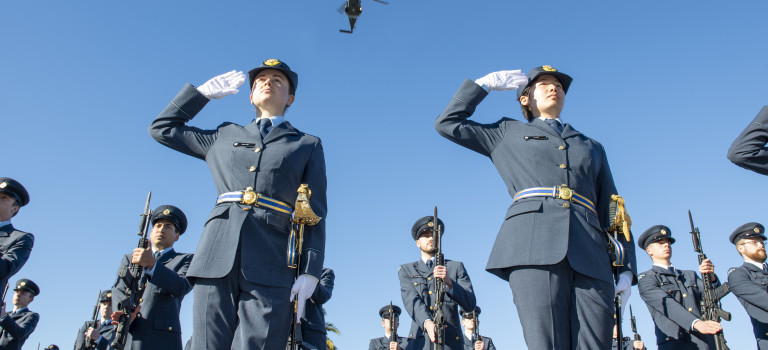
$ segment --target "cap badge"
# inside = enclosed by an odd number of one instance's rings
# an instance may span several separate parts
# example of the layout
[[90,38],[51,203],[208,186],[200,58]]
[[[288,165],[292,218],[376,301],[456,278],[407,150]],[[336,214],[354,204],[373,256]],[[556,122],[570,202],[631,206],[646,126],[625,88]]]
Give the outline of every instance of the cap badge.
[[760,229],[757,227],[756,227],[753,229],[755,233],[760,233]]
[[428,228],[429,227],[433,227],[434,225],[435,224],[431,221],[427,223]]
[[664,229],[661,229],[660,232],[662,235],[666,235],[667,233],[668,232]]
[[275,66],[280,64],[281,63],[279,60],[275,59],[268,59],[262,64],[269,66]]
[[545,71],[556,72],[557,70],[551,66],[549,65],[544,65],[540,67]]
[[27,282],[23,281],[19,283],[19,286],[24,286],[27,284],[25,283]]
[[3,182],[1,183],[0,184],[0,189],[2,188],[6,188],[7,186],[7,182]]
[[170,210],[169,209],[165,209],[163,212],[164,215],[168,215],[170,214]]
[[111,298],[112,294],[111,291],[109,294],[108,292],[106,296],[109,298]]

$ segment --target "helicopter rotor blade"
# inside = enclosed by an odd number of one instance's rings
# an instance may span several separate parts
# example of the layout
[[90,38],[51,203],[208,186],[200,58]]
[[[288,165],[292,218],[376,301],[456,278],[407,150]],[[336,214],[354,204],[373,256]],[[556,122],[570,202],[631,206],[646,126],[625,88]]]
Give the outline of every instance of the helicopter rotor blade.
[[345,1],[337,10],[338,13],[343,14],[345,13],[346,3]]
[[373,0],[373,1],[386,5],[390,4],[389,3],[388,1],[380,0]]

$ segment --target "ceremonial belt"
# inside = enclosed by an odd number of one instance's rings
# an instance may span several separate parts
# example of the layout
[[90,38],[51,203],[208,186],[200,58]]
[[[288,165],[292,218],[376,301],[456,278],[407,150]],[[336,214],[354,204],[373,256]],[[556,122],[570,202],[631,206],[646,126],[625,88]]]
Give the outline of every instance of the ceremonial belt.
[[594,203],[584,196],[577,193],[566,186],[557,186],[555,187],[534,187],[519,191],[513,197],[513,203],[523,198],[536,197],[551,197],[569,201],[581,205],[585,207],[595,214],[597,215]]
[[216,204],[228,202],[236,202],[242,204],[251,205],[255,207],[263,207],[275,210],[276,211],[290,215],[292,214],[293,210],[287,203],[265,196],[262,194],[254,192],[252,188],[250,186],[243,191],[226,192],[220,195],[217,200]]

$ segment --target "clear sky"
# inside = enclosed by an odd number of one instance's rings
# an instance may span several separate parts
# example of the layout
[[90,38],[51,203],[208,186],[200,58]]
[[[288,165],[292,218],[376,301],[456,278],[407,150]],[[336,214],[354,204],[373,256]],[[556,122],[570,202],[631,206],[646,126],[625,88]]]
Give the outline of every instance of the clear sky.
[[[402,307],[396,267],[419,258],[418,250],[410,236],[410,226],[437,205],[446,224],[444,251],[446,258],[465,262],[482,311],[480,329],[501,349],[523,348],[522,333],[508,284],[483,270],[489,253],[511,199],[490,160],[439,137],[432,125],[464,78],[476,79],[492,71],[550,65],[574,77],[561,119],[605,145],[618,190],[625,197],[636,237],[651,225],[666,224],[677,238],[672,261],[679,268],[694,269],[697,264],[690,240],[687,212],[690,208],[702,233],[703,245],[721,278],[742,261],[726,237],[746,221],[765,221],[766,178],[731,164],[724,156],[731,142],[766,102],[768,68],[765,26],[766,1],[656,1],[463,1],[393,0],[389,6],[363,0],[364,11],[353,36],[337,32],[349,22],[336,11],[342,1],[83,1],[5,1],[0,12],[0,128],[2,136],[0,175],[16,178],[30,190],[31,201],[12,222],[17,228],[34,233],[37,239],[30,260],[12,280],[24,277],[35,280],[43,291],[30,307],[41,314],[41,321],[25,346],[72,345],[80,325],[90,317],[96,291],[111,286],[121,256],[136,247],[138,220],[148,190],[153,190],[153,205],[174,204],[185,210],[191,224],[175,247],[182,252],[193,252],[217,194],[205,163],[160,145],[148,136],[147,126],[186,82],[199,85],[214,76],[234,69],[246,71],[273,57],[286,61],[300,76],[296,101],[285,116],[296,128],[323,138],[327,164],[328,198],[326,265],[336,270],[336,286],[326,316],[343,334],[330,336],[342,350],[365,348],[369,339],[383,335],[377,310],[391,300]],[[254,117],[245,86],[239,94],[211,102],[190,124],[211,129],[225,121],[248,124]],[[731,294],[722,303],[734,318],[723,326],[731,349],[755,348],[749,316]],[[505,116],[522,120],[514,92],[491,92],[472,119],[489,123]],[[656,347],[651,317],[634,287],[631,301],[644,341]],[[184,340],[191,336],[191,293],[181,314]],[[651,268],[650,258],[638,251],[639,272]],[[409,324],[404,316],[399,334],[406,336]]]

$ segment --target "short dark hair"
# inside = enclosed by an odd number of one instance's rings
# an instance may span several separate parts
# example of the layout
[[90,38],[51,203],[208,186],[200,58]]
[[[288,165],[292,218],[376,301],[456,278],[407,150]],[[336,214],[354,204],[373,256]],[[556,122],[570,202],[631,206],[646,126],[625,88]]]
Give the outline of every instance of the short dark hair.
[[[520,107],[523,114],[527,121],[530,122],[535,118],[530,108],[530,97],[529,99],[529,104],[528,106],[524,105],[521,103]],[[522,91],[521,97],[524,96],[529,96],[531,86],[533,86],[535,82],[530,82]]]

